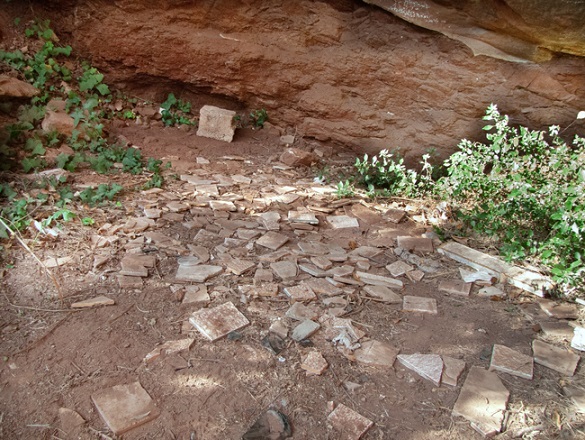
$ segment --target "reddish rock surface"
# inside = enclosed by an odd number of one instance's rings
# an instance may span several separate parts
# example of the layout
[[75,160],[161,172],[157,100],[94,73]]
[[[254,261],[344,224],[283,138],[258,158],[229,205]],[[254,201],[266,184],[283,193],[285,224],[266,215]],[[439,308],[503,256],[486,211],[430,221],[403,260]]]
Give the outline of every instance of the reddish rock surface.
[[[432,149],[444,157],[453,151],[461,138],[482,139],[480,119],[489,103],[494,102],[516,122],[538,128],[555,123],[566,127],[585,106],[585,59],[569,56],[558,56],[542,64],[520,64],[474,55],[467,47],[442,35],[416,27],[378,8],[357,1],[287,2],[268,0],[252,5],[227,1],[175,2],[122,1],[116,2],[77,0],[35,4],[35,13],[48,15],[63,43],[71,43],[77,53],[88,58],[106,74],[106,80],[124,88],[127,93],[162,102],[171,91],[193,102],[195,112],[206,103],[236,110],[266,108],[271,123],[283,128],[296,129],[297,135],[348,145],[361,152],[376,152],[383,148],[398,149],[411,160]],[[576,123],[565,134],[579,128]]]

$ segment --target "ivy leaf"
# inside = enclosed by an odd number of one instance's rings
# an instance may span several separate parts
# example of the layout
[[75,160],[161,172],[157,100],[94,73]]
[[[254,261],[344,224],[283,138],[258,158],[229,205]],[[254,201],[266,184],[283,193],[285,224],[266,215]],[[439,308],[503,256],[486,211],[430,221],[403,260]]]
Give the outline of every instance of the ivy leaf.
[[104,84],[100,84],[96,86],[96,88],[101,94],[103,96],[110,94],[110,91],[108,85]]

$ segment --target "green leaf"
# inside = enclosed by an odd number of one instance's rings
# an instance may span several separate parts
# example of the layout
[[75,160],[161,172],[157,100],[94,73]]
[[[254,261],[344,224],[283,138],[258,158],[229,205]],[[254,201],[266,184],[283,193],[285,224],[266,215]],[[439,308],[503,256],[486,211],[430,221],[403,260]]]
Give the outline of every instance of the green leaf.
[[110,91],[108,85],[104,84],[100,84],[96,86],[96,88],[100,93],[102,96],[110,94]]

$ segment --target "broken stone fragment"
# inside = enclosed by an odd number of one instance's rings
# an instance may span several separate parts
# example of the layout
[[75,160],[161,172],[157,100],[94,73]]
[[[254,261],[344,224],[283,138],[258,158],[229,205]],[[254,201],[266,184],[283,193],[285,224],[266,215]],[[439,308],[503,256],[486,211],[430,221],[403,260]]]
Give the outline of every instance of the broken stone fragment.
[[183,351],[189,350],[193,343],[194,343],[194,339],[180,339],[182,340],[168,341],[153,350],[144,357],[144,362],[148,363],[153,361],[161,356],[177,353]]
[[217,275],[223,271],[223,268],[220,266],[206,265],[201,265],[189,266],[179,265],[178,269],[174,278],[178,281],[189,281],[198,283],[202,283],[206,281],[210,278]]
[[209,105],[205,105],[200,110],[199,127],[198,125],[197,135],[200,136],[227,142],[232,142],[235,132],[236,125],[235,120],[236,112]]
[[284,292],[291,300],[295,302],[312,301],[317,299],[317,297],[313,290],[309,286],[309,285],[305,283],[300,284],[295,286],[285,287]]
[[185,293],[182,300],[182,304],[191,304],[195,303],[208,302],[210,301],[210,297],[208,293],[207,287],[204,285],[190,285],[185,287]]
[[285,323],[280,319],[276,319],[271,325],[268,331],[276,334],[283,339],[286,339],[288,335],[288,330],[289,330]]
[[429,238],[421,237],[399,236],[398,235],[397,240],[398,247],[399,247],[407,251],[410,251],[426,253],[430,253],[434,251],[433,244],[432,240]]
[[398,304],[403,302],[403,298],[399,295],[394,292],[390,289],[384,286],[373,286],[364,286],[363,291],[370,296],[391,304]]
[[295,278],[297,275],[297,266],[294,262],[290,261],[279,261],[270,264],[270,267],[276,276],[286,281]]
[[274,251],[277,250],[290,240],[288,236],[272,231],[269,231],[257,240],[255,244],[265,247]]
[[0,75],[0,97],[21,98],[32,98],[40,93],[38,89],[28,83],[6,75]]
[[455,404],[452,411],[453,416],[460,416],[470,421],[472,427],[482,435],[487,437],[492,436],[501,431],[509,396],[509,392],[495,373],[486,370],[480,367],[473,366],[470,370]]
[[232,302],[228,302],[210,309],[202,309],[193,313],[189,321],[199,332],[213,342],[221,338],[250,324],[247,318],[236,308]]
[[410,271],[411,271],[415,268],[414,267],[400,260],[386,266],[386,268],[394,278],[405,274]]
[[447,281],[440,281],[438,289],[441,291],[457,295],[464,296],[469,296],[473,284],[471,283],[460,282],[460,281],[449,280]]
[[226,201],[210,200],[209,203],[210,208],[215,211],[232,212],[236,212],[237,208],[235,204],[234,203],[230,201]]
[[43,261],[43,265],[48,268],[53,268],[57,267],[62,266],[71,262],[73,258],[68,256],[66,257],[52,257],[47,259]]
[[533,358],[503,345],[494,344],[492,354],[489,370],[495,370],[503,372],[523,378],[532,380],[533,374]]
[[388,277],[377,275],[372,274],[365,272],[359,271],[355,271],[355,278],[360,281],[366,284],[373,285],[382,286],[392,288],[403,289],[404,285],[402,281]]
[[143,283],[142,278],[138,277],[129,276],[123,275],[117,275],[117,277],[120,288],[134,288],[138,289],[143,287]]
[[294,340],[298,342],[308,338],[315,334],[319,330],[320,326],[319,324],[311,320],[304,320],[294,328],[291,337]]
[[284,440],[290,438],[292,434],[292,429],[287,417],[280,412],[273,409],[271,409],[258,418],[255,422],[242,437],[242,440]]
[[577,304],[565,303],[559,303],[546,299],[539,299],[538,303],[541,309],[549,316],[558,319],[567,319],[574,320],[579,317],[579,309]]
[[370,420],[361,415],[355,411],[340,403],[329,415],[326,420],[336,432],[339,437],[335,437],[344,440],[358,440],[375,424]]
[[237,276],[241,275],[247,272],[256,266],[254,262],[242,260],[235,258],[231,258],[226,264],[227,269]]
[[433,382],[436,386],[440,386],[444,364],[441,356],[433,354],[422,354],[418,353],[410,355],[401,354],[397,355],[397,360],[407,368],[412,370],[422,377]]
[[442,384],[453,386],[457,386],[459,378],[461,374],[465,368],[466,364],[463,360],[456,359],[448,356],[442,356],[444,367],[442,377]]
[[307,319],[314,320],[318,318],[318,314],[313,308],[306,306],[300,302],[296,302],[286,311],[285,316],[297,321],[303,321]]
[[338,216],[327,216],[326,218],[329,223],[333,229],[359,228],[359,223],[356,218],[345,215],[340,215]]
[[290,167],[298,167],[303,166],[310,167],[313,163],[318,162],[318,158],[311,153],[295,148],[287,148],[281,155],[279,159],[282,163]]
[[111,305],[115,305],[115,301],[112,299],[104,296],[100,296],[95,298],[89,299],[74,303],[71,306],[71,308],[87,308],[103,306]]
[[305,358],[301,364],[301,368],[307,372],[307,375],[321,375],[328,367],[328,363],[321,353],[317,351],[311,351]]
[[319,221],[316,217],[314,213],[309,212],[289,211],[288,214],[288,221],[291,223],[306,223],[312,225],[318,225]]
[[74,120],[65,110],[65,103],[60,100],[51,100],[47,105],[47,110],[41,125],[42,130],[47,133],[54,132],[67,136],[71,136],[73,131],[75,128],[75,124]]
[[149,395],[139,382],[135,382],[127,385],[117,385],[110,388],[99,390],[90,396],[99,414],[114,434],[120,435],[134,428],[157,418],[160,412]]
[[369,365],[385,367],[391,368],[393,366],[399,351],[389,345],[375,340],[373,340],[361,343],[361,347],[354,351],[355,361]]

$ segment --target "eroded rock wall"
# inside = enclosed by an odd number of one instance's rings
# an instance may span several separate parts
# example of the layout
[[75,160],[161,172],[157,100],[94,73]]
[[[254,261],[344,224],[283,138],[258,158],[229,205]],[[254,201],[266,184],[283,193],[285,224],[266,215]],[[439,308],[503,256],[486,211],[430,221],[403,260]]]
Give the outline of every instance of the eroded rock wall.
[[542,64],[519,64],[480,56],[476,58],[466,46],[433,32],[418,28],[380,9],[351,0],[303,1],[263,0],[253,1],[215,0],[188,1],[120,0],[69,0],[35,4],[35,9],[50,16],[63,40],[72,43],[77,53],[87,57],[106,74],[108,81],[128,86],[144,83],[160,84],[161,92],[182,91],[165,89],[180,84],[185,88],[226,97],[249,108],[266,108],[272,122],[282,127],[294,128],[302,135],[349,145],[360,151],[400,148],[408,156],[419,156],[433,147],[443,156],[453,151],[460,138],[480,138],[482,124],[479,120],[489,103],[495,102],[517,122],[536,127],[557,123],[567,126],[585,106],[585,59],[562,55]]

